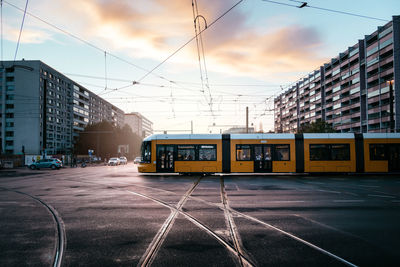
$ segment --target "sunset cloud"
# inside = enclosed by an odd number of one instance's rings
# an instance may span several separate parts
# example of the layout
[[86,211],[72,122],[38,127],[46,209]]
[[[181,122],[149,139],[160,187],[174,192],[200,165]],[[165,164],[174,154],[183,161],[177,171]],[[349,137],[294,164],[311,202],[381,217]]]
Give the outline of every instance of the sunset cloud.
[[[117,1],[107,0],[88,0],[80,1],[78,6],[74,1],[64,0],[54,1],[42,0],[40,5],[47,14],[54,14],[54,23],[61,26],[65,25],[66,29],[101,47],[107,48],[112,52],[116,50],[127,51],[133,58],[152,59],[156,61],[160,61],[169,55],[194,35],[192,6],[190,1],[172,0],[145,0],[139,1],[121,0]],[[241,9],[236,8],[207,30],[203,35],[206,59],[208,63],[209,70],[235,75],[265,78],[290,75],[294,72],[310,71],[325,60],[314,52],[324,47],[319,33],[314,28],[293,25],[270,28],[266,31],[261,31],[248,23],[248,18]],[[205,0],[198,2],[199,14],[203,15],[209,24],[234,4],[236,1],[221,1]],[[197,66],[197,52],[194,41],[190,46],[181,51],[171,60],[174,64],[179,63],[186,69],[188,65]],[[35,43],[43,42],[51,38],[51,32],[36,28],[31,28],[28,23],[23,33],[23,41]],[[37,13],[40,9],[34,9],[33,13]],[[16,35],[17,27],[11,35]]]

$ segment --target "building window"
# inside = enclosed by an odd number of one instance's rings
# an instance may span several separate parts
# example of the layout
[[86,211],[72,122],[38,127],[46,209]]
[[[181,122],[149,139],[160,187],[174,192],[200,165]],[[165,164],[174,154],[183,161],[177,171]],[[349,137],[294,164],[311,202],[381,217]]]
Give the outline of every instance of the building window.
[[239,161],[250,161],[251,159],[251,145],[236,145],[236,160]]
[[7,140],[6,142],[6,146],[13,146],[13,141],[11,140]]
[[350,160],[350,145],[348,144],[310,144],[310,160],[313,161],[345,161]]
[[6,131],[5,134],[6,137],[13,137],[14,136],[14,132],[12,131]]

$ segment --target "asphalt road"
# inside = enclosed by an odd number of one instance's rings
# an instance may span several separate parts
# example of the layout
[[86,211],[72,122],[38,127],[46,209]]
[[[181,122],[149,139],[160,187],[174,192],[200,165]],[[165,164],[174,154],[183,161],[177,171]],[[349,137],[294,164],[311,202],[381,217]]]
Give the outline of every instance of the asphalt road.
[[213,176],[140,175],[133,164],[112,167],[104,166],[81,168],[67,168],[59,170],[35,170],[23,169],[0,172],[0,266],[76,266],[235,266],[400,266],[400,177],[368,176],[298,176],[223,175]]

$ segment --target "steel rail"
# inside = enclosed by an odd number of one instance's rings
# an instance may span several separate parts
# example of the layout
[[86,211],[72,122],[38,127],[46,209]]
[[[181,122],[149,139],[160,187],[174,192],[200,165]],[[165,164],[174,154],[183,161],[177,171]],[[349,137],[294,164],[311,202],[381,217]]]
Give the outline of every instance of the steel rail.
[[[237,211],[229,207],[229,211],[237,215],[259,224],[263,225],[264,227],[272,229],[277,231],[289,237],[290,238],[300,242],[318,251],[343,263],[349,266],[356,267],[358,266],[350,262],[341,257],[336,255],[305,240],[281,229],[277,227],[260,220],[256,218]],[[206,226],[190,215],[182,211],[178,212],[187,218],[199,227],[206,231],[215,238],[235,255],[237,255],[237,252],[233,246],[232,246],[221,237]],[[149,199],[171,209],[176,209],[169,204],[162,201],[147,195],[140,193],[128,190],[111,187],[112,188],[118,190],[129,192],[129,193]],[[221,205],[210,202],[197,197],[190,196],[189,198],[196,201],[201,202],[208,205],[216,207],[224,211],[224,209]],[[176,193],[172,191],[150,187],[138,185],[138,187],[142,187],[152,189],[157,191],[158,190],[167,191],[171,193],[176,195]],[[102,184],[90,182],[76,181],[77,182],[87,183],[100,185]],[[250,265],[251,261],[246,259],[245,263]],[[131,184],[132,187],[137,185]],[[245,257],[244,255],[241,256]]]
[[[242,245],[243,247],[238,230],[233,219],[232,214],[229,209],[228,197],[226,192],[225,189],[224,179],[221,175],[220,180],[220,188],[221,200],[223,205],[223,209],[226,222],[236,251],[237,251],[237,255],[239,262],[242,267],[246,266],[241,256],[246,254],[242,248]],[[252,266],[254,265],[249,265]]]
[[182,197],[173,210],[172,208],[171,213],[158,232],[150,244],[145,253],[139,261],[138,265],[143,267],[151,265],[157,254],[161,246],[166,238],[174,223],[177,216],[181,210],[183,206],[196,187],[199,183],[202,177],[200,177]]
[[0,186],[1,189],[13,192],[27,196],[33,199],[39,203],[46,208],[51,215],[56,225],[56,231],[57,241],[55,245],[55,249],[54,253],[52,266],[55,267],[59,267],[61,266],[65,250],[66,244],[66,238],[65,227],[61,217],[56,210],[52,206],[41,199],[37,197],[24,192],[7,188],[1,187]]
[[[153,201],[166,207],[176,211],[180,214],[187,218],[190,221],[198,227],[206,232],[214,238],[232,253],[232,254],[237,255],[238,252],[236,251],[235,247],[228,243],[224,238],[217,234],[207,226],[200,221],[195,218],[191,215],[181,210],[179,210],[175,207],[163,201],[147,195],[137,192],[129,190],[123,190],[134,195],[142,197]],[[253,266],[253,265],[249,259],[244,255],[240,255],[245,266]]]

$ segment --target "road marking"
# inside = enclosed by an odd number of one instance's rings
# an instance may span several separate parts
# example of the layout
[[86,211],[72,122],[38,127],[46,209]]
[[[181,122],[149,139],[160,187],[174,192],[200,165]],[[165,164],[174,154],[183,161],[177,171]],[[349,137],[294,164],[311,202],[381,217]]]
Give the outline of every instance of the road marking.
[[318,189],[317,191],[330,193],[341,194],[341,192],[335,191],[326,190]]
[[358,202],[365,202],[365,200],[333,200],[333,202],[345,203],[349,202],[347,203]]
[[358,194],[350,192],[344,192],[344,194],[347,194],[355,196],[360,196]]
[[296,200],[292,201],[288,200],[287,201],[283,200],[282,201],[276,200],[278,201],[267,201],[267,203],[303,203],[307,201],[302,200],[294,201]]
[[319,182],[307,182],[305,183],[312,184],[325,185],[325,183]]
[[378,186],[366,185],[358,185],[362,187],[373,188],[378,188],[382,186]]
[[240,190],[237,184],[235,184],[236,190],[239,191],[240,191]]
[[396,197],[384,195],[378,195],[372,194],[368,194],[368,196],[376,197],[389,198],[396,198]]

